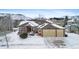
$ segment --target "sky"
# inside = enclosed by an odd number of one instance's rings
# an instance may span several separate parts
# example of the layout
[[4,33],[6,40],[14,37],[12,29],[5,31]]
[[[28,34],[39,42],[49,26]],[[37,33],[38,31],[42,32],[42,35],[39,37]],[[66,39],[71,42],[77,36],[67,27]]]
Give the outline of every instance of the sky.
[[0,9],[0,13],[5,13],[18,14],[22,14],[26,16],[27,17],[32,17],[30,18],[38,17],[40,15],[47,18],[52,17],[59,17],[68,16],[72,16],[79,15],[79,9]]

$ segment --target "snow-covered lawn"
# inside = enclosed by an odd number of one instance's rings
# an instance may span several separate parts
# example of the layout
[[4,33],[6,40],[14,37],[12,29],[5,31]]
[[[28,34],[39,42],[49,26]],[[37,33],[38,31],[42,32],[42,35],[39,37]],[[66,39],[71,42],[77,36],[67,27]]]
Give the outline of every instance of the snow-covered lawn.
[[9,41],[8,39],[9,43],[8,41],[9,45],[9,48],[47,48],[46,44],[44,43],[44,39],[41,37],[36,35],[34,36],[29,36],[25,39],[21,39],[17,33],[18,32],[13,32],[7,35],[8,38],[9,36]]
[[[52,42],[55,40],[63,40],[65,45],[67,45],[62,48],[79,48],[79,35],[77,34],[71,33],[67,33],[68,35],[68,37],[41,37],[37,35],[31,36],[30,35],[25,39],[21,39],[17,33],[18,32],[14,32],[7,34],[8,41],[9,47],[10,48],[27,48],[27,49],[31,48],[35,49],[33,48],[57,48]],[[5,37],[0,37],[0,48],[7,48],[6,43]],[[47,40],[48,40],[48,41],[47,42]]]

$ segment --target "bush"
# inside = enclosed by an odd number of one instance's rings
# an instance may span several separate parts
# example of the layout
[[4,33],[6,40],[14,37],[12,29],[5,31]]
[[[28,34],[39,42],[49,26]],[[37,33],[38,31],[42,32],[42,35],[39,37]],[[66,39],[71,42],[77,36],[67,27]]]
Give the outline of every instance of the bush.
[[24,33],[20,34],[20,37],[24,39],[27,38],[27,33]]

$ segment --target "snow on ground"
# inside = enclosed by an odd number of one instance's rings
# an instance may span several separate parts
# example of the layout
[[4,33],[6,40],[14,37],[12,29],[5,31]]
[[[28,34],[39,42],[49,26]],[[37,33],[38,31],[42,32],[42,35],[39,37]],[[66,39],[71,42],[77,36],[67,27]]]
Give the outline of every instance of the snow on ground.
[[44,43],[44,39],[41,37],[36,35],[34,36],[29,36],[25,39],[21,39],[19,36],[18,34],[17,36],[17,32],[13,32],[9,34],[6,36],[10,37],[9,44],[9,48],[47,48],[46,44]]
[[[31,36],[30,35],[25,39],[21,39],[17,33],[18,32],[14,32],[7,34],[8,41],[9,47],[10,48],[28,48],[26,49],[33,48],[31,49],[38,48],[58,48],[54,45],[55,44],[51,45],[53,40],[63,40],[64,41],[66,46],[62,47],[65,48],[79,48],[79,35],[77,34],[71,33],[67,33],[68,35],[68,37],[41,37],[37,35]],[[7,48],[6,43],[5,37],[0,37],[0,48]],[[48,40],[50,41],[47,41]]]
[[[79,35],[77,34],[71,33],[67,33],[68,37],[50,37],[46,38],[50,45],[53,46],[55,45],[51,42],[54,42],[56,40],[60,40],[64,41],[65,46],[60,47],[63,48],[79,48]],[[54,47],[57,48],[59,47]]]
[[67,48],[79,48],[79,35],[78,34],[70,33],[66,33],[68,34],[68,38],[67,36],[64,41],[65,41],[66,47]]

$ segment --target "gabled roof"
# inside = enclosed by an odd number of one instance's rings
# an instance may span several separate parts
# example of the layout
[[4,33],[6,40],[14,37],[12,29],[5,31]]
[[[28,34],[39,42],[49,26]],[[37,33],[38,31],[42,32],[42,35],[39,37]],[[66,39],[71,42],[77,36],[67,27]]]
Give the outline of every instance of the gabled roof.
[[46,22],[53,23],[53,21],[49,20],[45,20],[48,21]]
[[28,21],[21,21],[19,25],[20,26],[26,23],[28,23]]
[[62,27],[53,23],[54,24],[49,23],[45,23],[43,24],[38,26],[37,28],[49,29],[64,29],[64,27]]
[[49,23],[45,23],[43,24],[38,26],[37,28],[42,28],[48,24]]
[[33,21],[23,21],[21,22],[20,22],[19,26],[29,24],[27,25],[34,26],[38,26],[38,24]]

